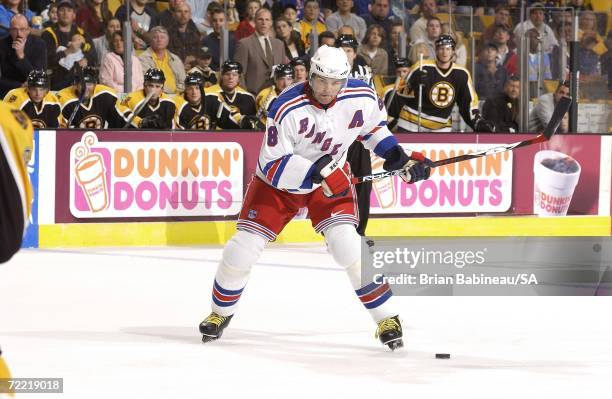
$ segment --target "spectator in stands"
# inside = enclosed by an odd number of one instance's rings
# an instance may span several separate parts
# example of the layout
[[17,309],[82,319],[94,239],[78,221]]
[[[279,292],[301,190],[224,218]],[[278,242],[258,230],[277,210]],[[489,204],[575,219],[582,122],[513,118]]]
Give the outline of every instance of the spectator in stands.
[[88,34],[85,32],[74,23],[76,15],[74,5],[70,0],[61,0],[58,5],[58,23],[46,28],[43,32],[41,37],[46,44],[47,66],[51,71],[51,90],[60,90],[71,85],[74,80],[76,70],[72,61],[76,57],[80,57],[80,52],[84,57],[79,59],[78,64],[81,69],[87,66],[95,66],[98,64],[95,48]]
[[[497,28],[500,26],[506,27],[509,33],[512,26],[510,16],[510,12],[507,4],[501,3],[496,6],[495,11],[494,18],[494,22],[484,30],[481,36],[481,43],[485,44],[493,41]],[[513,41],[510,40],[508,43],[509,48],[514,50],[515,46]]]
[[139,56],[143,70],[148,70],[152,68],[161,69],[165,76],[164,93],[173,94],[183,91],[184,87],[185,72],[184,65],[180,58],[168,50],[169,37],[168,32],[163,26],[155,26],[150,30],[151,42],[151,46]]
[[[220,66],[220,38],[222,33],[222,29],[225,27],[226,17],[224,10],[220,8],[218,8],[212,11],[211,21],[213,29],[213,32],[209,34],[203,39],[202,44],[212,56],[212,61],[210,66],[213,70],[218,71]],[[228,45],[229,53],[229,59],[233,59],[235,50],[236,42],[232,34],[228,35],[229,41]]]
[[358,54],[362,56],[370,67],[373,74],[387,75],[388,71],[388,54],[381,46],[385,39],[385,30],[379,25],[374,24],[369,26],[367,30],[361,46],[359,47]]
[[82,6],[77,10],[76,17],[76,24],[89,34],[93,39],[104,35],[106,24],[113,16],[108,7],[108,0],[85,0]]
[[483,117],[494,124],[496,132],[517,132],[519,128],[518,122],[519,110],[520,78],[515,75],[511,75],[506,81],[503,91],[491,97],[487,98],[483,106]]
[[167,30],[170,38],[168,50],[175,54],[184,62],[189,55],[194,58],[201,46],[201,39],[200,34],[195,24],[191,19],[191,11],[190,6],[185,2],[176,5],[174,9],[174,24]]
[[[157,16],[157,12],[154,7],[148,4],[147,0],[130,0],[130,20],[133,34],[138,38],[135,41],[140,49],[144,49],[149,41],[149,37],[147,35],[151,27],[153,27],[153,21]],[[117,10],[115,16],[122,24],[127,20],[125,5],[121,5]]]
[[370,11],[369,13],[361,15],[366,24],[368,28],[372,25],[377,24],[383,28],[387,37],[390,37],[393,24],[395,22],[402,21],[391,13],[390,15],[390,0],[372,0]]
[[201,35],[210,33],[205,27],[205,19],[207,15],[207,8],[211,1],[209,0],[185,0],[191,9],[192,19]]
[[419,60],[420,58],[420,54],[423,54],[423,60],[431,59],[429,49],[425,43],[421,42],[422,43],[417,43],[410,47],[410,50],[408,54],[408,58],[411,64],[412,65],[418,67]]
[[335,41],[336,39],[334,33],[329,31],[325,31],[320,34],[318,38],[319,42],[319,47],[323,45],[326,45],[332,47],[335,45]]
[[257,12],[261,7],[261,4],[259,0],[248,0],[246,8],[246,16],[240,23],[237,28],[235,32],[235,40],[238,41],[251,35],[255,32],[255,16]]
[[529,11],[529,19],[517,25],[514,31],[515,39],[515,43],[520,43],[520,38],[532,29],[536,29],[538,31],[543,47],[545,53],[550,53],[555,45],[558,45],[554,32],[551,27],[544,22],[545,21],[544,6],[540,3],[533,3]]
[[290,3],[284,6],[282,15],[289,23],[292,29],[300,33],[300,25],[298,21],[297,23],[297,10],[295,5]]
[[[386,49],[388,56],[388,71],[391,71],[395,69],[395,60],[400,57],[401,53],[399,46],[400,46],[400,36],[404,31],[404,24],[401,20],[393,22],[391,27],[390,34]],[[409,50],[408,41],[407,39],[404,55],[407,55]]]
[[441,23],[440,19],[436,17],[433,17],[428,20],[426,30],[426,36],[423,38],[418,40],[413,44],[421,43],[425,43],[428,49],[430,58],[435,58],[435,41],[440,37],[441,33]]
[[202,49],[200,49],[195,58],[192,65],[185,65],[185,69],[187,72],[187,74],[192,73],[198,73],[202,75],[202,79],[204,83],[204,87],[207,87],[218,84],[217,76],[212,68],[211,70],[212,57],[211,53]]
[[304,4],[303,17],[301,21],[299,22],[302,41],[305,43],[306,48],[310,48],[310,38],[312,30],[313,24],[314,23],[316,27],[316,31],[319,35],[326,30],[326,26],[318,20],[320,9],[318,0],[306,0]]
[[277,38],[284,42],[285,52],[289,58],[300,57],[306,53],[304,44],[301,39],[300,34],[291,27],[291,22],[282,16],[275,20],[274,26]]
[[272,84],[271,77],[272,66],[288,62],[288,58],[285,52],[285,44],[280,40],[271,36],[272,26],[272,16],[270,10],[263,7],[257,11],[255,18],[256,25],[254,34],[239,41],[236,47],[235,56],[235,60],[242,66],[243,70],[241,84],[245,87],[252,93],[258,93],[265,87]]
[[420,6],[421,17],[414,22],[411,27],[409,32],[411,43],[416,43],[420,41],[425,39],[427,35],[426,31],[428,22],[430,18],[435,17],[438,11],[437,5],[435,0],[422,0]]
[[[579,18],[579,40],[583,39],[587,36],[593,37],[595,40],[595,44],[592,48],[592,51],[596,53],[599,56],[601,56],[608,51],[603,38],[599,34],[597,26],[597,22],[595,13],[591,11],[583,11]],[[609,15],[612,17],[612,14]]]
[[556,105],[562,97],[569,97],[570,93],[570,81],[560,81],[554,93],[549,93],[541,95],[537,100],[535,106],[529,115],[529,131],[534,132],[542,132],[551,118]]
[[32,70],[46,70],[47,65],[46,48],[45,43],[39,38],[30,34],[30,29],[26,17],[22,14],[16,14],[10,21],[9,36],[0,40],[0,98],[4,97],[8,91],[23,85]]
[[167,30],[172,27],[175,22],[174,14],[176,6],[180,4],[184,4],[187,0],[168,0],[168,9],[165,10],[158,14],[152,19],[150,27],[163,26]]
[[[526,32],[529,37],[529,61],[528,80],[531,82],[537,82],[541,69],[543,74],[543,79],[552,79],[552,76],[550,66],[550,54],[544,53],[542,59],[539,47],[541,44],[541,37],[539,32],[535,27]],[[540,67],[541,63],[543,67]]]
[[497,46],[497,57],[496,61],[498,66],[504,66],[509,75],[518,75],[518,56],[516,50],[510,48],[509,44],[510,42],[510,32],[508,28],[502,25],[498,25],[495,29],[491,42]]
[[143,72],[141,64],[138,58],[132,53],[132,87],[125,91],[124,84],[124,74],[125,66],[123,61],[124,51],[124,41],[121,31],[115,31],[111,36],[110,45],[110,52],[107,52],[103,58],[99,74],[100,78],[100,83],[110,87],[119,93],[143,89]]
[[49,4],[49,6],[47,10],[47,16],[48,20],[46,20],[43,24],[43,29],[48,27],[55,23],[57,23],[58,19],[57,8],[57,3],[53,3]]
[[[566,24],[564,25],[558,25],[556,29],[558,45],[554,47],[551,53],[551,70],[552,78],[558,80],[562,80],[568,77],[570,64],[569,43],[572,39],[573,35],[573,24]],[[565,67],[562,71],[562,62],[563,56],[565,59]]]
[[120,21],[116,18],[112,18],[107,21],[105,29],[105,34],[97,38],[93,39],[94,46],[96,51],[98,61],[102,63],[106,54],[110,51],[112,51],[110,48],[113,32],[121,31],[121,26]]
[[31,10],[27,8],[23,12],[24,4],[24,0],[2,0],[2,4],[0,4],[0,38],[8,37],[9,33],[8,27],[10,26],[11,19],[17,14],[23,14],[26,18],[29,23],[30,23],[34,14]]
[[484,99],[492,97],[502,92],[507,77],[507,73],[505,69],[502,65],[497,65],[497,55],[498,51],[496,45],[490,42],[481,53],[479,61],[475,64],[475,74],[474,78],[476,91],[479,97]]
[[215,10],[224,8],[221,5],[215,1],[211,1],[208,5],[206,11],[205,17],[202,23],[198,25],[198,28],[204,37],[212,32],[213,32],[212,19],[212,15]]
[[579,69],[581,77],[585,77],[599,75],[601,74],[599,57],[595,51],[597,41],[595,37],[589,35],[583,37],[579,44],[578,58],[579,60]]
[[294,80],[297,84],[297,82],[303,82],[307,80],[310,67],[309,57],[307,55],[291,59],[290,63],[293,68],[294,72]]
[[363,39],[367,28],[365,21],[357,15],[351,12],[353,5],[353,0],[336,0],[336,3],[338,10],[326,18],[326,26],[328,30],[337,33],[342,25],[349,25],[354,29],[356,38],[360,43]]
[[457,45],[455,51],[455,58],[454,63],[462,67],[465,67],[467,62],[467,51],[466,47],[464,43],[463,33],[459,31],[453,32],[450,28],[450,23],[442,23],[441,34],[445,34],[449,35],[456,41]]

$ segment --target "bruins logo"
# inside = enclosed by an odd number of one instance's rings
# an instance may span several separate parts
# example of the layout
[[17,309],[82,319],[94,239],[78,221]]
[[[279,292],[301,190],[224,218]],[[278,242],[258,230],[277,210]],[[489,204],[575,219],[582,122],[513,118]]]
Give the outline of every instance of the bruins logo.
[[189,123],[189,127],[190,129],[199,130],[206,130],[210,129],[210,120],[208,116],[206,115],[196,115]]
[[32,119],[32,124],[34,129],[39,129],[37,130],[43,129],[47,127],[46,123],[43,120],[39,119]]
[[439,108],[445,108],[453,104],[455,96],[455,89],[453,85],[445,81],[441,81],[434,84],[430,92],[430,99],[433,105]]
[[86,117],[81,120],[78,127],[80,128],[89,129],[101,129],[103,126],[102,120],[99,116],[95,115],[87,115]]

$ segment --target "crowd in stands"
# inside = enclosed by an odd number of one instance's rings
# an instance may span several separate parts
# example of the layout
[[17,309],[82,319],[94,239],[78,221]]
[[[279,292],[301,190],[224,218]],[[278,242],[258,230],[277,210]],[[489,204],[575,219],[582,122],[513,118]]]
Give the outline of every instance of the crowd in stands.
[[[573,40],[574,12],[578,17],[579,67],[581,83],[607,87],[606,93],[612,92],[612,38],[609,7],[607,12],[598,12],[606,0],[549,0],[544,2],[526,1],[525,21],[519,23],[521,2],[514,0],[456,0],[449,19],[449,3],[435,0],[405,0],[405,14],[388,0],[101,0],[1,0],[0,9],[0,98],[5,98],[10,91],[25,86],[31,71],[46,71],[51,92],[58,92],[72,86],[85,67],[99,69],[98,82],[116,93],[127,92],[124,80],[125,59],[124,22],[128,21],[133,46],[130,91],[144,90],[146,72],[154,69],[164,73],[163,92],[170,97],[184,95],[186,81],[194,81],[193,73],[199,73],[207,97],[211,92],[232,109],[235,93],[243,97],[241,114],[232,116],[237,124],[244,115],[252,128],[261,128],[266,108],[285,86],[307,78],[312,40],[316,36],[318,45],[336,45],[339,35],[351,35],[357,42],[356,58],[376,78],[371,81],[380,96],[393,85],[398,68],[418,67],[419,60],[435,58],[435,42],[441,35],[450,34],[457,42],[455,63],[469,70],[486,115],[499,115],[499,105],[512,110],[499,118],[513,117],[499,126],[516,131],[517,105],[512,106],[519,96],[521,76],[518,49],[523,38],[528,38],[528,69],[523,78],[530,82],[547,81],[568,82],[570,68],[568,41]],[[461,20],[461,13],[471,13],[477,22],[472,33]],[[228,39],[228,52],[222,56],[222,36]],[[550,92],[560,87],[555,83]]]

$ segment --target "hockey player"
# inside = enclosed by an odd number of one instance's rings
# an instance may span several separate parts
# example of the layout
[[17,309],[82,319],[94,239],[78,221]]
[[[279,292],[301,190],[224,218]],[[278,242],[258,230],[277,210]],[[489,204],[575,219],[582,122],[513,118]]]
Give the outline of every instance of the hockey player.
[[[132,121],[133,126],[145,129],[170,129],[174,128],[174,119],[176,111],[176,106],[173,100],[167,94],[163,93],[163,89],[165,81],[165,76],[162,70],[155,68],[149,68],[144,75],[144,85],[143,89],[132,92],[121,103],[135,113],[140,108],[138,115],[135,115]],[[152,92],[152,95],[147,104],[142,107],[140,106]]]
[[[383,96],[385,105],[390,106],[398,92],[402,92],[405,91],[406,83],[406,79],[410,71],[410,62],[407,58],[399,57],[394,60],[395,72],[395,82],[384,87],[384,94]],[[391,131],[397,124],[397,119],[390,116],[388,116],[388,126]]]
[[308,56],[304,54],[304,56],[292,58],[290,63],[293,68],[294,72],[294,83],[304,82],[307,80],[310,66],[309,63]]
[[269,108],[276,98],[280,95],[283,90],[292,84],[295,76],[293,68],[290,64],[280,64],[274,66],[273,71],[274,84],[260,91],[256,98],[257,115],[265,126]]
[[221,69],[221,81],[220,85],[213,85],[206,89],[206,102],[210,96],[217,97],[218,100],[226,104],[230,110],[233,119],[239,122],[242,128],[257,128],[258,122],[256,115],[255,97],[243,88],[239,86],[240,76],[243,70],[241,64],[235,61],[229,60],[223,63]]
[[351,77],[361,80],[372,86],[372,74],[371,69],[363,58],[357,52],[359,45],[355,37],[351,35],[340,35],[335,42],[335,46],[344,50],[347,56],[351,69]]
[[33,70],[28,75],[26,82],[26,87],[22,87],[11,90],[5,97],[4,101],[23,111],[31,120],[34,129],[55,128],[59,127],[61,109],[59,101],[55,95],[49,91],[50,85],[50,81],[46,72],[42,70]]
[[[451,132],[451,115],[453,107],[456,103],[463,119],[474,131],[483,132],[491,132],[494,128],[492,123],[483,119],[478,109],[478,98],[473,86],[471,77],[468,70],[452,62],[454,57],[455,41],[450,35],[441,35],[435,42],[436,59],[423,61],[421,70],[419,63],[415,64],[408,75],[406,89],[401,93],[396,94],[388,111],[391,116],[398,119],[398,131],[411,132],[423,131],[428,132]],[[422,106],[419,119],[419,92],[422,92]],[[418,85],[422,85],[421,91]]]
[[228,107],[224,103],[220,102],[216,96],[210,96],[208,99],[204,94],[204,77],[198,72],[187,73],[185,80],[185,90],[182,97],[175,97],[176,109],[175,125],[179,128],[183,129],[202,130],[213,130],[217,127],[225,129],[240,129],[239,124],[233,118]]
[[117,95],[112,88],[98,83],[98,69],[87,65],[86,67],[77,71],[73,85],[69,86],[57,93],[61,107],[60,122],[61,127],[72,127],[88,129],[115,128],[121,128],[128,121],[131,111],[119,103]]
[[402,178],[407,182],[414,182],[428,178],[432,162],[420,153],[410,151],[406,153],[386,127],[386,112],[382,103],[373,90],[362,81],[349,79],[350,67],[345,53],[340,49],[323,45],[318,50],[311,61],[310,81],[294,85],[280,95],[271,108],[255,175],[249,185],[237,225],[237,232],[226,245],[213,284],[212,313],[198,326],[205,342],[219,338],[233,316],[251,270],[267,242],[273,241],[300,208],[307,207],[314,230],[323,234],[329,251],[337,263],[345,269],[356,293],[377,324],[376,336],[392,349],[403,346],[400,319],[388,300],[392,295],[388,284],[361,281],[360,238],[355,229],[359,221],[350,169],[346,161],[346,152],[351,143],[358,139],[362,140],[368,148],[385,159],[384,169],[389,170],[403,170]]

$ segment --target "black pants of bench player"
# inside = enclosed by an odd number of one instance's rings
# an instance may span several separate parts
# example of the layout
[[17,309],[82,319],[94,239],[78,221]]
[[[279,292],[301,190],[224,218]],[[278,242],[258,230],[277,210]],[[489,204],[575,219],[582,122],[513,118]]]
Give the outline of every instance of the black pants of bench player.
[[24,222],[21,198],[15,179],[9,166],[6,155],[0,145],[0,263],[8,261],[19,249],[21,245],[24,229]]
[[[350,165],[352,174],[355,176],[362,176],[372,174],[371,160],[370,151],[365,148],[361,142],[356,141],[348,148],[347,159]],[[370,196],[372,188],[372,182],[364,182],[355,186],[357,197],[359,212],[359,217],[360,221],[357,227],[357,232],[364,237],[369,217],[370,209]]]

